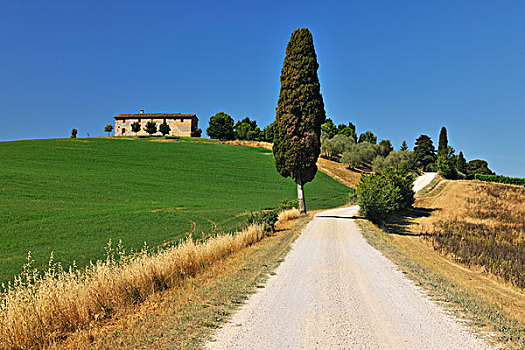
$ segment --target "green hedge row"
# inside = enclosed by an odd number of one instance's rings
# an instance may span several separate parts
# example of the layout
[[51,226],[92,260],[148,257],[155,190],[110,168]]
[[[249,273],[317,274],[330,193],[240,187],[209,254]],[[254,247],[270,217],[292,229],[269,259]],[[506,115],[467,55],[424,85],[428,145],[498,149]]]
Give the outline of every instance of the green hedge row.
[[525,178],[516,178],[508,177],[501,175],[492,175],[476,174],[474,178],[477,180],[485,181],[490,182],[495,182],[509,184],[521,185],[525,186]]

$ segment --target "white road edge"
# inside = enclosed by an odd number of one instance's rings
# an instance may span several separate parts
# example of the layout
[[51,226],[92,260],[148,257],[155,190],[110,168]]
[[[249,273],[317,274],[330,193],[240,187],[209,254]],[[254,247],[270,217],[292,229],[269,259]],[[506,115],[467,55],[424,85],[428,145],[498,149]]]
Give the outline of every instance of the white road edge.
[[[250,297],[247,301],[215,335],[215,339],[205,345],[206,349],[411,349],[492,349],[491,345],[472,334],[462,322],[450,314],[437,302],[433,301],[389,260],[366,242],[353,219],[358,210],[356,206],[325,211],[316,215],[293,245],[285,260],[276,270],[276,275],[270,277],[265,287]],[[430,175],[417,183],[431,182]]]

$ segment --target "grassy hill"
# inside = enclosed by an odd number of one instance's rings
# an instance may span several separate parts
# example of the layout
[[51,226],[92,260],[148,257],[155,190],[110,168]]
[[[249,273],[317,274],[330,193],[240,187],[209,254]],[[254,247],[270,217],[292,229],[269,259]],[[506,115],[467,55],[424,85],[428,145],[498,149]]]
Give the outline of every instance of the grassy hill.
[[[0,224],[0,281],[5,281],[20,271],[30,250],[37,266],[45,264],[53,250],[55,259],[67,266],[74,261],[80,266],[105,255],[104,249],[109,239],[116,243],[121,238],[126,248],[140,249],[146,241],[150,247],[191,235],[198,237],[218,231],[235,229],[246,219],[246,212],[275,207],[280,200],[296,198],[296,188],[292,180],[282,178],[275,170],[272,154],[268,150],[219,144],[142,139],[59,139],[7,142],[0,143]],[[343,205],[347,197],[347,188],[324,174],[319,172],[314,181],[305,187],[308,209],[316,209]]]

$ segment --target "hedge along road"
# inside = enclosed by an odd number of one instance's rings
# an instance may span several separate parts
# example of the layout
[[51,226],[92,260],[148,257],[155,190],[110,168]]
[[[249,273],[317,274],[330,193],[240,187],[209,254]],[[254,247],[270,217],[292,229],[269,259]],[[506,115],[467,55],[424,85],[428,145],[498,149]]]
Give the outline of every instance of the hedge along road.
[[357,212],[358,206],[327,211],[317,214],[294,244],[290,252],[263,289],[253,295],[249,299],[225,326],[218,330],[213,341],[206,343],[206,349],[492,349],[488,343],[475,337],[459,320],[450,315],[437,303],[431,300],[411,281],[402,274],[393,263],[366,242],[352,218]]

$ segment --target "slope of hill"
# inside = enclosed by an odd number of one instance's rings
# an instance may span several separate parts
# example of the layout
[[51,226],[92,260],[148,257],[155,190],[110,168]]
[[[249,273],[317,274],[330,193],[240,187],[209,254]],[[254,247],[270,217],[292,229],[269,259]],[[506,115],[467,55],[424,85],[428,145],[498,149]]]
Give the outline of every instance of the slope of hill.
[[[2,202],[0,214],[2,244],[0,248],[0,281],[5,281],[20,271],[29,251],[38,266],[46,263],[53,250],[55,259],[67,266],[74,261],[80,266],[105,255],[104,248],[110,238],[115,243],[121,238],[126,249],[140,249],[146,241],[150,247],[188,236],[199,237],[219,231],[236,229],[245,220],[247,211],[276,207],[279,200],[296,198],[296,188],[290,179],[283,179],[275,170],[271,154],[267,150],[210,143],[180,142],[152,142],[147,139],[59,139],[9,142],[0,143],[1,182],[0,195]],[[308,209],[328,208],[345,204],[347,197],[346,187],[320,172],[314,181],[305,187]]]

